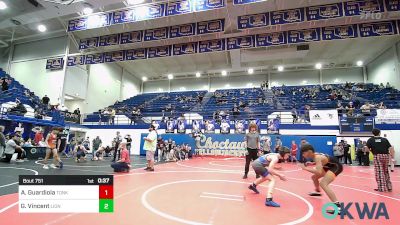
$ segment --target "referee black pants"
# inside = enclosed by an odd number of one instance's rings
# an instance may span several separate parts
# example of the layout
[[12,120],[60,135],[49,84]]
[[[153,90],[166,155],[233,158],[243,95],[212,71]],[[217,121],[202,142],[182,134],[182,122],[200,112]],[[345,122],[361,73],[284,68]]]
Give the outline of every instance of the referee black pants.
[[255,149],[247,148],[246,160],[245,169],[245,175],[247,175],[249,171],[250,162],[256,160],[258,157],[258,149]]

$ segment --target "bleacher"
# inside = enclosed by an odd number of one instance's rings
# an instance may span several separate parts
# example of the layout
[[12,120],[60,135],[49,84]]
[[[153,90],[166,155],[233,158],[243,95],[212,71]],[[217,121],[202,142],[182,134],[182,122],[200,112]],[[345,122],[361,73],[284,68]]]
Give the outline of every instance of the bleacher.
[[[1,118],[14,121],[31,123],[43,125],[52,126],[62,125],[64,122],[59,117],[59,115],[43,110],[43,113],[47,115],[42,119],[35,119],[35,108],[41,107],[43,108],[39,97],[35,95],[30,95],[28,96],[24,93],[32,93],[30,90],[13,78],[0,68],[0,79],[5,78],[11,80],[11,84],[9,85],[9,89],[4,92],[0,91]],[[16,105],[16,99],[20,100],[20,101],[25,107],[27,111],[24,115],[13,115],[8,112],[8,110]]]
[[[173,92],[169,93],[151,93],[138,95],[108,107],[116,109],[117,115],[124,115],[127,124],[133,107],[140,108],[142,117],[153,118],[159,119],[163,116],[176,118],[186,113],[198,114],[205,119],[212,119],[215,112],[223,111],[234,119],[245,119],[261,117],[265,118],[272,114],[288,114],[291,119],[290,111],[293,107],[304,113],[304,106],[308,105],[313,109],[335,109],[339,100],[344,107],[351,101],[355,101],[359,102],[359,107],[367,102],[375,104],[383,101],[387,108],[400,108],[399,100],[400,98],[400,92],[393,88],[381,88],[377,85],[371,84],[363,84],[363,89],[345,88],[343,84],[330,84],[330,88],[352,98],[337,100],[339,99],[330,100],[329,97],[331,90],[326,90],[326,86],[314,85],[290,86],[274,87],[270,90],[263,90],[259,88],[232,89],[226,90],[217,90],[213,93],[208,93],[204,91]],[[91,123],[97,123],[99,120],[98,112],[86,116],[84,122]],[[319,90],[314,97],[308,96],[309,91],[299,92],[300,89]],[[232,110],[235,105],[240,109],[239,115],[233,115]],[[197,96],[212,96],[200,103]],[[244,102],[245,107],[240,107],[239,102]],[[103,122],[107,122],[108,118],[102,118]],[[283,90],[284,94],[276,93]],[[292,91],[296,91],[295,95]]]
[[[359,100],[360,106],[368,102],[372,104],[377,104],[381,102],[388,108],[396,108],[400,107],[398,100],[400,96],[399,91],[393,88],[381,88],[377,85],[371,84],[364,84],[362,89],[353,88],[355,89],[348,88],[346,89],[343,84],[331,84],[334,90],[341,90],[353,97],[349,99],[343,100],[331,100],[328,98],[330,91],[324,89],[319,85],[295,86],[290,86],[276,87],[272,88],[273,92],[280,91],[284,91],[283,95],[279,94],[275,94],[283,109],[288,110],[294,108],[292,107],[300,108],[305,105],[309,105],[313,109],[323,109],[336,108],[338,101],[339,101],[345,106],[351,101]],[[318,93],[315,98],[308,97],[306,93],[298,93],[293,96],[293,91],[298,91],[302,88],[318,89]],[[351,86],[357,85],[355,83]]]
[[[264,103],[265,95],[261,88],[248,88],[246,89],[217,90],[211,98],[205,105],[202,110],[202,114],[206,119],[210,119],[213,117],[213,113],[217,111],[223,111],[228,114],[232,114],[232,110],[235,105],[240,109],[240,114],[234,117],[238,119],[243,118],[250,118],[257,115],[262,115],[266,113],[266,111],[274,109],[272,102]],[[244,102],[245,107],[240,107],[239,102]],[[262,102],[260,105],[259,98],[261,98]]]

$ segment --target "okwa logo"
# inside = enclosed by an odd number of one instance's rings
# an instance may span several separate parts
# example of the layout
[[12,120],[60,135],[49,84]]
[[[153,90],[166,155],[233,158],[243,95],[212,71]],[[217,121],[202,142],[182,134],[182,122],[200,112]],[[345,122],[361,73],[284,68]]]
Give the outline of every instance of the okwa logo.
[[[371,220],[377,220],[381,218],[389,219],[389,215],[385,203],[380,202],[380,203],[375,202],[371,205],[367,203],[350,202],[346,204],[344,203],[340,203],[340,211],[338,206],[333,203],[329,203],[325,204],[322,208],[322,213],[323,217],[330,220],[334,219],[339,215],[341,220],[347,218],[352,220],[354,219],[354,215],[358,214],[358,218],[362,220],[366,219]],[[350,212],[350,209],[355,207],[356,209],[356,214],[354,211]]]

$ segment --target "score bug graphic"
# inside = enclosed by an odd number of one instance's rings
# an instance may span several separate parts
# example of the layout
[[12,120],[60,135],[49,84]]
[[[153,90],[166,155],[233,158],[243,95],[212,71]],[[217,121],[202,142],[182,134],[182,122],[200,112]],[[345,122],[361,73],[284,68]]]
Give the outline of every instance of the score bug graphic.
[[62,176],[54,176],[50,175],[38,176],[21,175],[19,178],[19,212],[22,213],[83,213],[110,213],[114,212],[114,199],[113,176],[109,175],[99,176],[91,176],[93,175],[81,176],[70,175]]

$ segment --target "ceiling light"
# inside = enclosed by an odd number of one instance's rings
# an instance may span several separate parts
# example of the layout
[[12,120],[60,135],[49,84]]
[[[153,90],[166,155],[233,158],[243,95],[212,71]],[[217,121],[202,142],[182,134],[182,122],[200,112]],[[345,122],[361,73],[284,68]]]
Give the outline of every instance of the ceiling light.
[[222,76],[227,76],[227,71],[225,70],[224,69],[221,73]]
[[146,77],[142,77],[142,81],[144,81],[144,82],[148,80],[148,78]]
[[358,60],[356,64],[358,64],[356,65],[360,67],[363,66],[363,61],[359,60],[359,62]]
[[253,68],[249,68],[248,70],[248,74],[253,74],[254,73],[254,69]]
[[127,0],[127,2],[129,5],[133,5],[140,4],[144,2],[144,0]]
[[93,12],[93,8],[92,8],[88,6],[87,6],[83,9],[83,13],[86,15],[92,14]]
[[75,98],[68,96],[64,96],[64,99],[67,100],[73,100]]
[[45,32],[47,30],[46,26],[45,26],[41,24],[42,25],[38,25],[37,29],[41,32]]
[[278,71],[281,72],[285,69],[284,68],[283,66],[278,66]]
[[3,10],[7,8],[7,6],[5,2],[1,1],[0,2],[0,10]]
[[307,80],[303,80],[302,83],[303,84],[307,84],[309,82]]
[[315,66],[316,69],[321,69],[322,68],[322,64],[321,63],[317,63]]
[[171,80],[175,77],[171,74],[168,74],[168,79]]
[[226,84],[225,87],[228,87],[226,88],[230,87],[230,84]]
[[201,77],[201,73],[199,72],[197,72],[196,75],[197,78]]

